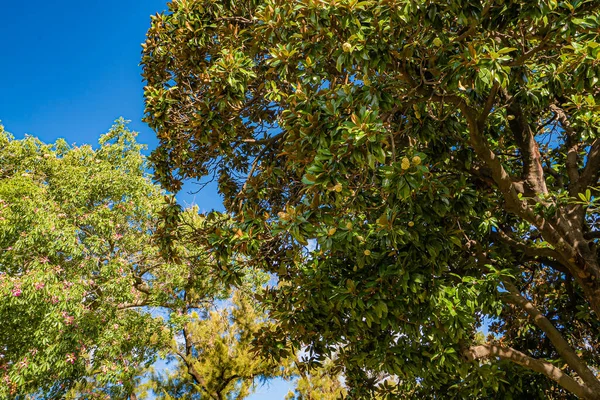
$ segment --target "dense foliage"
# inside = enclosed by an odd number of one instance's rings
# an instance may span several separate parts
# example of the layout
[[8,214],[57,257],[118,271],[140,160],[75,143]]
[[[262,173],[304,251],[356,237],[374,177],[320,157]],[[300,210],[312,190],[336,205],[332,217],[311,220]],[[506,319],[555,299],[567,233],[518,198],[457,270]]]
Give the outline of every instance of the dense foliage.
[[345,397],[347,392],[344,386],[342,377],[336,368],[334,362],[326,361],[321,368],[312,371],[311,374],[305,373],[300,374],[298,378],[293,392],[290,391],[286,397],[286,400],[338,400]]
[[248,293],[238,292],[232,298],[230,305],[216,309],[205,308],[200,316],[196,311],[183,326],[179,336],[173,339],[172,348],[168,350],[171,359],[177,361],[176,368],[171,370],[156,371],[151,378],[149,386],[159,399],[208,399],[217,400],[246,398],[269,379],[276,377],[290,377],[290,362],[279,363],[272,358],[259,357],[253,350],[251,344],[255,333],[263,326],[270,323],[264,314],[257,309],[257,304]]
[[[185,385],[189,398],[225,398],[233,392],[241,399],[251,393],[255,379],[265,380],[285,373],[284,365],[251,353],[249,345],[253,332],[269,323],[249,300],[252,292],[266,280],[261,274],[241,273],[236,278],[242,289],[234,298],[231,311],[218,306],[232,294],[206,250],[191,243],[171,242],[179,256],[176,263],[164,261],[153,238],[154,232],[166,229],[159,217],[164,207],[163,192],[148,179],[142,147],[120,119],[101,139],[97,150],[89,146],[73,147],[60,140],[53,144],[45,144],[33,137],[17,140],[0,130],[0,321],[0,398],[21,398],[28,394],[38,398],[101,399],[132,398],[153,391],[159,397],[178,385]],[[159,354],[179,362],[178,384],[163,369],[152,376],[148,370]],[[180,223],[192,228],[202,226],[204,220],[194,207],[179,216]]]
[[[161,145],[152,155],[157,177],[167,190],[177,191],[184,180],[216,177],[227,208],[235,218],[197,234],[225,264],[232,254],[279,277],[279,286],[266,292],[263,299],[283,329],[266,333],[260,342],[268,349],[304,345],[315,362],[335,354],[352,396],[375,390],[407,396],[477,398],[599,397],[600,276],[597,190],[600,173],[600,91],[600,3],[593,0],[449,0],[444,2],[425,0],[296,0],[179,0],[169,3],[169,12],[154,16],[143,51],[147,121],[156,131]],[[483,339],[475,332],[487,325],[493,335]]]
[[150,235],[158,218],[153,218],[162,203],[161,191],[144,176],[144,162],[133,136],[120,121],[100,139],[98,151],[89,146],[73,147],[62,141],[47,145],[32,137],[17,141],[4,131],[0,133],[0,272],[0,312],[1,374],[0,397],[37,392],[47,397],[59,396],[84,374],[102,374],[101,381],[109,386],[123,380],[155,351],[161,335],[161,322],[149,315],[135,311],[133,307],[146,304],[165,294],[147,292],[143,275],[156,270],[159,265],[156,248],[151,244]]

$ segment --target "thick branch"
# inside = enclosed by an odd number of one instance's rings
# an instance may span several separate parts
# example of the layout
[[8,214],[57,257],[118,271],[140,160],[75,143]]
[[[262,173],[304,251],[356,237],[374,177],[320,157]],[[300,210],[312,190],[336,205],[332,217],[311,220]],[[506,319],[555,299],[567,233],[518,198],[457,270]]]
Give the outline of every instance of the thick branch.
[[572,127],[565,111],[556,104],[551,104],[550,108],[560,123],[564,131],[566,136],[567,156],[565,164],[570,183],[569,187],[571,196],[576,196],[575,188],[578,184],[579,180],[578,153],[579,149],[579,141],[576,133]]
[[600,381],[598,381],[593,373],[583,361],[578,356],[562,335],[544,315],[529,301],[521,295],[516,287],[509,283],[505,283],[505,287],[510,291],[503,296],[510,303],[517,306],[527,313],[532,319],[535,324],[544,332],[562,358],[580,377],[585,383],[597,393],[600,394]]
[[587,240],[591,240],[600,239],[600,231],[592,231],[584,233],[584,238]]
[[528,261],[539,261],[563,273],[570,273],[567,267],[568,263],[562,257],[560,253],[553,249],[548,247],[532,247],[511,237],[502,230],[497,231],[492,233],[492,237],[504,242],[514,250],[523,254]]
[[534,133],[527,119],[518,103],[513,98],[512,102],[508,108],[508,112],[515,117],[509,121],[510,128],[521,151],[523,166],[523,178],[528,184],[530,190],[534,195],[547,194],[548,192],[545,181],[541,156],[538,144],[535,139]]
[[536,262],[542,264],[551,268],[559,272],[572,277],[572,272],[561,263],[552,258],[549,258],[541,256],[534,256],[524,255],[522,262]]
[[[502,193],[507,205],[507,209],[511,211],[516,215],[535,226],[542,234],[545,239],[559,251],[564,258],[568,260],[577,258],[577,252],[562,236],[553,224],[549,222],[537,212],[533,211],[527,203],[519,198],[517,189],[511,177],[504,168],[500,160],[497,156],[490,148],[485,137],[479,127],[478,120],[476,112],[462,101],[453,101],[464,115],[467,121],[471,143],[478,157],[490,168],[492,176],[498,188]],[[568,264],[576,270],[579,268],[573,263]]]
[[583,192],[587,187],[595,185],[600,177],[600,138],[596,138],[593,142],[587,155],[587,162],[584,168],[577,186],[577,193]]
[[498,92],[499,86],[498,82],[495,82],[486,100],[484,107],[479,116],[478,121],[479,130],[483,130],[484,126],[485,126],[485,122],[489,115],[493,107]]
[[563,388],[579,397],[587,399],[598,399],[599,395],[585,385],[581,384],[558,368],[547,362],[530,357],[512,348],[497,345],[488,344],[471,347],[463,352],[464,356],[470,361],[498,357],[505,360],[511,361],[526,368],[542,374],[555,381]]
[[241,376],[235,374],[225,379],[224,378],[220,386],[219,393],[223,392],[232,381],[236,379],[241,378]]
[[178,350],[174,351],[181,359],[185,365],[187,369],[188,373],[192,378],[195,383],[199,386],[212,398],[216,400],[220,400],[217,398],[209,392],[205,385],[205,380],[198,372],[190,361],[189,358],[190,354],[185,354]]
[[537,257],[552,258],[560,261],[560,254],[553,249],[549,248],[538,248],[529,246],[524,243],[518,241],[511,237],[502,230],[498,230],[491,235],[498,238],[512,247],[513,249],[523,253],[524,254],[533,257]]

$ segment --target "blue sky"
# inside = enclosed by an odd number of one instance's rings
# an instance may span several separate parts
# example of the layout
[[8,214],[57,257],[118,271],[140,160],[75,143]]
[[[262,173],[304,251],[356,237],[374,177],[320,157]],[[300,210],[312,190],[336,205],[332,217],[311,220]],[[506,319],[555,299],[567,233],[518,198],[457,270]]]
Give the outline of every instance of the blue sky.
[[[0,8],[0,120],[7,130],[20,139],[25,134],[35,135],[48,143],[64,137],[70,144],[96,143],[99,135],[107,131],[114,120],[121,116],[131,121],[130,127],[140,133],[138,140],[152,148],[157,144],[154,134],[141,120],[143,115],[143,85],[139,64],[141,48],[150,21],[149,16],[166,9],[166,0],[62,0],[54,1],[40,0],[18,1],[2,1]],[[187,193],[195,187],[188,185],[178,197],[181,202],[198,204],[201,210],[222,209],[221,200],[213,185],[195,195]],[[274,382],[267,386],[261,387],[251,399],[283,399],[289,388],[288,383]]]

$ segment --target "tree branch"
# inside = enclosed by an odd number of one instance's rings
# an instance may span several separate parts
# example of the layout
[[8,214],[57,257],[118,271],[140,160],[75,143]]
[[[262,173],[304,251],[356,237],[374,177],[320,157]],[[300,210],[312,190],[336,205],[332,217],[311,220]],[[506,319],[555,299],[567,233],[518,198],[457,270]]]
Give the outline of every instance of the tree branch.
[[518,241],[511,237],[500,229],[492,233],[492,236],[497,238],[504,242],[510,246],[515,250],[519,251],[526,255],[533,257],[537,257],[552,258],[560,261],[560,254],[556,250],[549,248],[541,248],[528,246],[527,244]]
[[468,361],[472,361],[496,357],[513,362],[526,368],[542,374],[553,380],[566,390],[584,399],[599,399],[598,395],[591,389],[577,381],[550,363],[530,357],[510,347],[488,344],[470,347],[462,352]]
[[512,249],[521,253],[530,261],[539,261],[563,273],[571,273],[565,265],[568,265],[562,257],[560,253],[551,248],[531,247],[524,243],[518,241],[511,237],[503,231],[499,229],[498,231],[492,232],[491,236],[494,237],[510,246]]
[[495,82],[486,100],[484,107],[479,116],[478,121],[479,130],[483,130],[486,121],[493,107],[498,90],[500,86],[497,81]]
[[577,193],[584,192],[582,191],[590,186],[595,185],[600,177],[600,138],[596,138],[593,142],[587,155],[587,162],[584,168],[577,186]]
[[584,237],[587,241],[588,240],[600,239],[600,231],[592,231],[584,233]]
[[509,126],[521,151],[523,167],[523,171],[522,177],[528,184],[529,188],[533,195],[546,194],[548,193],[545,180],[541,156],[539,146],[526,116],[517,102],[505,91],[505,95],[511,102],[508,108],[508,112],[515,117],[509,121]]
[[539,52],[543,50],[551,49],[553,46],[548,45],[546,37],[541,40],[541,44],[525,52],[520,56],[516,59],[503,65],[512,66],[521,66],[526,61],[532,57]]
[[562,335],[553,325],[531,302],[521,295],[515,286],[505,281],[504,286],[510,291],[503,296],[508,302],[519,307],[529,315],[533,321],[546,335],[562,358],[594,392],[600,394],[600,382],[586,364],[582,361]]
[[575,189],[578,184],[579,180],[578,153],[579,149],[579,141],[577,137],[578,136],[572,127],[565,111],[556,104],[551,104],[550,109],[555,115],[557,119],[560,123],[565,133],[567,150],[566,166],[567,174],[569,178],[569,191],[571,196],[577,196]]
[[[478,120],[476,112],[461,99],[454,96],[450,96],[453,103],[459,108],[466,118],[470,136],[470,140],[476,154],[490,169],[492,176],[503,196],[506,202],[507,209],[519,217],[530,223],[538,229],[546,240],[559,251],[564,258],[568,260],[577,258],[578,254],[576,250],[564,239],[555,226],[538,213],[534,211],[525,201],[519,198],[517,189],[511,177],[504,168],[500,160],[497,156],[490,148],[487,140],[479,128]],[[574,262],[569,264],[576,272],[579,268]]]
[[[236,197],[240,197],[239,202],[239,212],[242,208],[243,200],[241,197],[247,189],[248,182],[254,173],[262,157],[271,146],[283,137],[284,132],[282,132],[270,138],[261,140],[261,142],[265,143],[265,146],[263,147],[255,158],[252,164],[246,179],[242,187],[236,196]],[[257,143],[258,141],[252,142]]]
[[203,378],[196,370],[188,359],[189,355],[187,355],[178,350],[175,350],[175,354],[179,356],[187,368],[188,374],[192,377],[193,381],[205,391],[212,398],[216,400],[214,396],[210,393],[205,385],[205,382]]

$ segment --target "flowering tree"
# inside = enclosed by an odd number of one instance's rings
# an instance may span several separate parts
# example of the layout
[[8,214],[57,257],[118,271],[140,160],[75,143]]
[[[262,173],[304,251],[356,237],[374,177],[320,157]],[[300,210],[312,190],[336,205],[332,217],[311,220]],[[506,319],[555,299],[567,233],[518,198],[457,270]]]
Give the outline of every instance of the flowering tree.
[[[418,397],[509,397],[575,396],[599,399],[600,283],[598,193],[600,170],[599,104],[600,2],[591,0],[480,1],[234,0],[227,1],[179,0],[169,3],[169,12],[153,17],[143,52],[147,119],[161,143],[153,155],[157,177],[168,190],[178,190],[186,178],[216,177],[236,226],[212,232],[211,249],[223,256],[246,253],[246,261],[278,275],[279,285],[263,297],[284,329],[263,335],[263,344],[273,349],[287,341],[306,349],[316,362],[336,354],[352,396],[380,391]],[[487,339],[477,339],[483,324],[493,333]]]
[[146,163],[140,151],[143,147],[135,142],[135,134],[126,129],[123,120],[118,120],[108,134],[101,137],[96,151],[91,146],[71,147],[61,140],[49,146],[32,137],[17,141],[4,131],[0,132],[0,318],[3,322],[0,328],[0,397],[35,392],[42,397],[57,397],[84,377],[94,377],[105,390],[116,395],[132,391],[130,379],[142,365],[151,362],[156,351],[169,343],[171,326],[148,312],[150,307],[176,307],[180,302],[179,293],[184,287],[199,300],[214,298],[223,292],[223,285],[212,285],[204,252],[189,247],[178,264],[166,263],[160,258],[151,236],[159,227],[158,214],[163,204],[163,193],[146,177]]
[[147,280],[162,264],[150,239],[156,220],[155,216],[162,199],[161,191],[148,180],[144,172],[146,164],[132,133],[125,128],[121,119],[100,139],[97,151],[90,146],[72,147],[60,140],[49,146],[32,137],[16,141],[0,127],[0,318],[3,322],[0,326],[0,397],[29,393],[42,393],[42,397],[58,396],[86,374],[97,374],[106,384],[117,384],[150,358],[161,339],[161,321],[147,314],[136,311],[137,307],[151,304],[166,295]]
[[[213,255],[205,250],[206,243],[188,240],[188,235],[207,225],[207,218],[198,214],[198,207],[192,207],[177,215],[178,233],[169,243],[177,252],[177,262],[167,262],[160,254],[161,245],[152,237],[156,232],[168,230],[169,207],[178,208],[146,175],[147,164],[133,133],[119,119],[108,133],[100,138],[97,150],[90,146],[72,147],[61,141],[47,145],[32,137],[17,141],[0,127],[0,318],[3,322],[0,328],[0,397],[7,398],[30,394],[37,398],[136,398],[151,389],[159,396],[184,388],[187,396],[206,396],[220,400],[233,392],[241,399],[251,392],[255,378],[264,380],[285,374],[285,365],[253,354],[250,345],[255,331],[271,323],[253,300],[253,293],[267,281],[264,273],[239,270],[234,280],[242,287],[232,299],[232,308],[222,309],[232,294],[229,284]],[[159,354],[178,363],[177,379],[160,371],[153,375],[147,372]],[[215,213],[213,218],[228,219]]]

